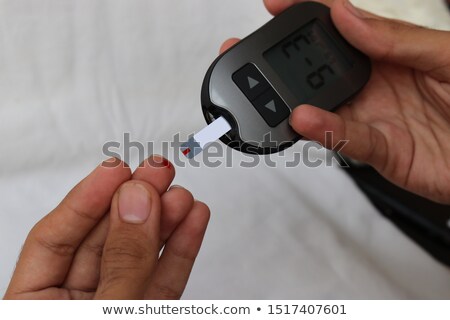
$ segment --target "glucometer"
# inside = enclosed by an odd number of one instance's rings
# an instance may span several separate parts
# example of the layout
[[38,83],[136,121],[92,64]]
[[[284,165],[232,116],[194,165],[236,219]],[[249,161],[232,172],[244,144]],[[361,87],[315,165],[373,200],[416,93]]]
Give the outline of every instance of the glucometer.
[[219,118],[219,123],[214,130],[206,128],[209,134],[198,133],[182,146],[182,153],[191,159],[209,143],[219,137],[222,142],[235,149],[246,153],[267,154],[277,152],[293,145],[301,137],[290,127],[288,118],[293,109],[302,104],[309,104],[331,111],[348,102],[365,86],[371,74],[371,64],[369,58],[353,47],[341,36],[333,24],[328,7],[316,2],[303,2],[289,8],[256,31],[219,56],[212,64],[206,74],[202,87],[201,98],[202,110],[207,123],[212,123]]

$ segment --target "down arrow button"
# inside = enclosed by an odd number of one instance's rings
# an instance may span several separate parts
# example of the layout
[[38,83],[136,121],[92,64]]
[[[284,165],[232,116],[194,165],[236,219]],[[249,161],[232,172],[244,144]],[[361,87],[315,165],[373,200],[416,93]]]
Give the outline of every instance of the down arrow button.
[[276,107],[275,102],[276,101],[272,100],[270,102],[265,105],[265,107],[273,112],[276,112],[277,111]]
[[290,114],[290,110],[285,103],[275,91],[274,89],[270,89],[251,102],[258,112],[270,127],[275,127],[288,118]]

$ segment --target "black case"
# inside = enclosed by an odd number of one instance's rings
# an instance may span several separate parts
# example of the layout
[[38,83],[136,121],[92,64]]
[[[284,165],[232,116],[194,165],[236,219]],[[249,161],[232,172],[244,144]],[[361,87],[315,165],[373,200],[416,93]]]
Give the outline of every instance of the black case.
[[369,166],[363,165],[354,165],[351,160],[347,162],[351,165],[344,169],[377,208],[381,214],[394,223],[403,233],[407,235],[424,249],[432,256],[445,265],[450,266],[450,206],[439,204],[404,190],[396,186],[385,179],[375,170]]

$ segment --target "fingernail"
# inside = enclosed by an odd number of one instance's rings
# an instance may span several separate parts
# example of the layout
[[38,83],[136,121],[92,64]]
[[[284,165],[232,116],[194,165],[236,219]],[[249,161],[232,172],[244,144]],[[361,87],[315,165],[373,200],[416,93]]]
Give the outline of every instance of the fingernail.
[[359,18],[364,18],[364,16],[362,12],[357,8],[348,0],[346,0],[344,3],[344,5],[349,12],[353,15]]
[[174,184],[175,185],[170,186],[169,190],[172,189],[176,189],[177,188],[182,189],[186,189],[182,186],[178,185]]
[[169,170],[172,166],[172,165],[168,160],[163,157],[154,155],[148,158],[147,161],[150,166],[158,168],[169,168]]
[[118,158],[113,157],[103,161],[100,165],[101,167],[110,168],[115,168],[119,166],[128,167],[128,165],[124,162]]
[[122,220],[127,223],[134,224],[143,224],[148,218],[150,213],[151,207],[151,202],[150,195],[146,189],[142,186],[138,184],[126,184],[120,189],[119,194],[119,215]]
[[303,105],[298,105],[300,106],[295,107],[290,114],[288,120],[289,125],[292,126],[293,120],[293,116],[295,111],[296,113],[296,109],[301,107]]

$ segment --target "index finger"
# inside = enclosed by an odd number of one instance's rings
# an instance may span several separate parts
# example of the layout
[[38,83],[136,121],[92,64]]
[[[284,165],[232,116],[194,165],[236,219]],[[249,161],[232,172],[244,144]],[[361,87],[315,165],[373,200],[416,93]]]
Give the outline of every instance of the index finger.
[[[302,2],[311,1],[309,0],[264,0],[264,3],[267,9],[271,14],[276,15],[277,15],[291,6],[298,3]],[[328,6],[329,7],[331,7],[333,0],[313,0],[314,2],[318,2]]]
[[[331,8],[336,1],[334,0],[264,0],[265,5],[267,9],[271,14],[276,16],[293,5],[304,2],[309,2],[311,1],[323,4]],[[359,11],[364,12],[364,14],[368,17],[375,18],[379,18],[379,16],[365,10],[359,8]]]
[[7,293],[20,293],[36,291],[62,284],[70,267],[74,254],[83,240],[107,212],[114,194],[120,185],[131,178],[131,172],[128,166],[118,159],[112,159],[103,163],[71,190],[64,200],[48,215],[41,220],[31,231],[25,243]]

